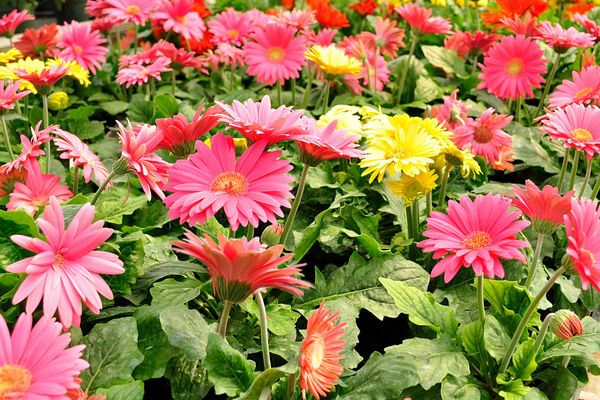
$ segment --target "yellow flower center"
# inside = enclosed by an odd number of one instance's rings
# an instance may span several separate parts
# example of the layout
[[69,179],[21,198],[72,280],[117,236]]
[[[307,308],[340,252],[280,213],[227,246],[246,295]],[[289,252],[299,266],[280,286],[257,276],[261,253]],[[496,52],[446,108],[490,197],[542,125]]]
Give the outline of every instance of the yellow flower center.
[[511,77],[520,75],[523,70],[524,66],[524,65],[521,59],[516,58],[511,60],[506,64],[505,70],[507,74]]
[[134,15],[140,12],[141,10],[141,8],[139,6],[135,5],[130,5],[125,11],[126,13],[130,15]]
[[315,336],[308,339],[307,345],[304,349],[303,354],[304,358],[308,365],[311,371],[313,371],[319,368],[324,358],[325,354],[325,343],[319,336]]
[[66,259],[62,254],[58,253],[56,253],[55,256],[55,260],[53,264],[53,267],[60,268],[62,268],[67,260]]
[[249,183],[246,177],[238,172],[226,172],[222,173],[215,177],[210,186],[212,191],[222,191],[226,192],[230,195],[235,196],[242,196],[247,193],[249,187]]
[[229,38],[234,38],[238,37],[239,33],[237,30],[233,29],[227,31],[227,36],[228,34]]
[[285,57],[285,50],[281,47],[277,46],[270,48],[267,52],[267,57],[270,61],[277,62],[282,62]]
[[419,180],[415,180],[406,186],[405,192],[405,196],[410,199],[418,197],[422,194],[424,190],[423,186]]
[[148,69],[144,69],[140,71],[139,74],[141,75],[145,75],[149,73],[149,70]]
[[22,399],[32,383],[33,377],[30,371],[18,365],[5,365],[0,368],[0,399],[13,400]]
[[576,99],[577,98],[581,98],[587,96],[592,90],[592,88],[588,87],[586,87],[575,94]]
[[467,249],[472,250],[479,250],[483,249],[488,246],[491,245],[492,241],[490,236],[487,232],[481,231],[475,231],[466,236],[462,243]]
[[[582,248],[580,248],[580,252],[588,256],[590,261],[595,264],[596,262],[594,255],[592,252],[586,249]],[[581,260],[584,261],[588,261],[586,260]]]
[[180,15],[176,15],[175,17],[174,15],[174,19],[178,21],[180,24],[185,25],[186,25],[187,21],[187,17],[185,15],[181,16]]
[[578,141],[585,142],[593,141],[593,137],[591,133],[587,130],[582,128],[577,128],[571,132],[571,134],[574,138],[578,140]]
[[493,134],[491,129],[487,126],[483,125],[478,125],[473,132],[473,136],[475,141],[481,144],[485,144],[491,142],[493,138]]
[[82,46],[76,45],[74,47],[74,52],[78,55],[82,54],[83,50]]
[[387,159],[404,159],[409,158],[411,154],[409,150],[404,147],[397,147],[385,153],[384,158]]

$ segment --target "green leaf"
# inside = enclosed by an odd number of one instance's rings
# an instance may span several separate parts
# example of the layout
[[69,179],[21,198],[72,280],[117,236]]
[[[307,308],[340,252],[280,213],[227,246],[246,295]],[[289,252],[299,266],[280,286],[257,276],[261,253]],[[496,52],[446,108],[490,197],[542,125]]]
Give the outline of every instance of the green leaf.
[[482,389],[481,385],[478,381],[471,377],[455,377],[449,374],[442,383],[441,388],[441,396],[443,400],[476,400],[485,399],[483,400],[491,399],[489,393]]
[[582,290],[574,286],[574,282],[563,275],[560,275],[556,282],[559,286],[562,293],[568,301],[572,303],[576,303],[582,291]]
[[129,104],[129,108],[127,112],[127,115],[131,122],[146,123],[152,123],[154,118],[154,114],[153,103],[149,101],[146,101],[145,95],[141,94],[134,94]]
[[513,366],[508,368],[508,372],[512,374],[517,379],[525,381],[532,380],[531,374],[536,370],[537,364],[535,360],[536,356],[534,352],[533,347],[535,340],[530,337],[528,340],[518,345],[512,358]]
[[0,271],[5,271],[4,268],[15,262],[34,255],[34,254],[12,242],[10,236],[17,234],[23,235],[31,237],[42,238],[36,225],[32,217],[22,210],[14,211],[0,211]]
[[68,120],[67,124],[69,131],[77,136],[82,140],[89,140],[94,139],[101,135],[105,134],[105,127],[103,122],[94,120],[95,121],[81,120]]
[[425,56],[433,66],[441,68],[448,74],[455,74],[460,77],[467,77],[468,75],[465,69],[465,63],[463,59],[456,55],[456,52],[447,49],[441,46],[435,46],[423,45],[421,48]]
[[209,373],[209,380],[214,386],[216,395],[224,393],[231,397],[239,394],[249,389],[254,379],[254,370],[255,366],[254,362],[245,359],[243,355],[233,348],[223,339],[217,333],[210,333],[208,337],[208,344],[206,348],[206,357],[204,360],[204,365]]
[[454,310],[456,319],[462,324],[468,324],[479,319],[476,300],[477,293],[475,288],[468,281],[448,288],[436,288],[433,294],[434,297],[437,302],[442,303],[445,298],[448,302],[448,305]]
[[484,340],[485,348],[489,353],[497,362],[501,362],[508,347],[511,338],[504,327],[498,321],[494,316],[488,315],[485,320],[484,333]]
[[433,340],[418,338],[404,340],[402,344],[386,348],[386,353],[400,353],[404,355],[412,355],[416,364],[419,377],[419,382],[424,389],[428,390],[435,385],[443,381],[446,376],[450,374],[457,377],[470,375],[470,370],[469,363],[463,354],[453,343],[451,338],[447,335],[443,335],[438,339]]
[[[265,309],[267,314],[268,329],[276,335],[281,336],[286,335],[290,330],[294,328],[297,320],[301,315],[294,311],[289,304],[280,304],[275,302],[266,305]],[[254,299],[250,298],[240,305],[243,310],[251,314],[258,319],[260,317],[258,307]]]
[[513,145],[514,159],[523,161],[527,165],[542,167],[547,173],[555,174],[559,172],[559,169],[556,165],[556,157],[551,156],[539,143],[539,141],[521,136],[513,136]]
[[157,112],[156,118],[169,118],[173,117],[177,113],[179,109],[179,105],[174,97],[167,95],[158,95],[155,99],[156,106]]
[[267,369],[255,378],[248,390],[239,396],[236,400],[260,400],[262,392],[264,388],[269,388],[275,384],[280,378],[287,374],[297,373],[299,365],[299,357],[297,357],[286,364],[280,367]]
[[480,321],[478,320],[466,325],[461,325],[462,330],[461,341],[464,348],[467,354],[475,358],[479,362],[481,373],[487,373],[489,368],[486,349],[485,350],[484,333]]
[[128,110],[129,106],[129,103],[122,101],[112,101],[108,102],[103,102],[98,105],[105,111],[114,116],[115,115],[122,113]]
[[156,228],[160,228],[171,221],[171,219],[168,215],[168,211],[163,202],[158,200],[142,207],[134,214],[134,223],[136,227],[142,228],[142,231],[146,232]]
[[524,400],[531,388],[524,386],[522,380],[516,380],[511,382],[502,389],[498,394],[507,400]]
[[221,101],[226,104],[232,104],[233,100],[237,100],[243,103],[244,102],[249,99],[256,99],[256,93],[252,91],[248,90],[234,90],[227,93],[222,93],[215,96],[214,101]]
[[437,99],[446,92],[433,80],[429,77],[424,76],[420,76],[416,83],[415,96],[415,101],[421,101],[427,103]]
[[120,251],[120,258],[124,264],[125,273],[116,275],[110,275],[105,278],[112,290],[119,293],[131,294],[130,284],[135,283],[138,276],[143,275],[143,263],[145,256],[143,241],[140,239],[133,242],[118,243]]
[[164,375],[170,380],[171,392],[174,400],[199,400],[205,397],[211,389],[212,385],[208,379],[208,371],[205,369],[200,360],[188,361],[186,357],[181,354],[178,356],[173,357],[169,363],[167,371]]
[[[500,315],[511,315],[515,314],[524,315],[533,298],[532,298],[524,287],[520,286],[515,282],[484,279],[484,296]],[[530,320],[530,324],[539,322],[540,317],[538,312],[534,312]]]
[[[317,215],[314,220],[309,226],[304,229],[302,237],[295,247],[294,254],[294,260],[300,261],[304,256],[310,249],[318,238],[322,227],[324,218],[333,210],[327,209]],[[291,238],[291,234],[288,238],[288,243]]]
[[189,309],[184,309],[177,307],[169,307],[162,312],[160,316],[160,321],[163,329],[170,343],[174,346],[178,347],[182,352],[190,361],[199,360],[203,360],[207,354],[207,342],[210,332],[215,332],[215,327],[210,327],[203,317],[197,310]]
[[103,201],[96,209],[96,213],[93,221],[103,220],[107,223],[122,224],[122,217],[125,215],[130,215],[147,203],[147,199],[146,196],[130,196],[123,205],[123,200],[111,201]]
[[551,400],[570,400],[579,386],[578,380],[576,376],[572,374],[569,370],[561,365],[559,365],[556,370],[556,377],[553,379],[542,383],[541,387]]
[[138,349],[137,343],[138,335],[136,320],[130,317],[111,320],[105,324],[98,324],[94,326],[88,335],[83,338],[82,343],[86,345],[82,358],[90,362],[90,367],[82,372],[80,376],[83,382],[81,387],[89,387],[91,392],[98,388],[111,386],[116,382],[130,380],[133,369],[143,361],[143,355]]
[[92,95],[88,98],[87,99],[88,102],[92,101],[101,102],[110,102],[115,100],[114,96],[110,94],[102,92],[99,92]]
[[199,296],[201,289],[202,283],[196,279],[185,278],[184,280],[180,281],[171,278],[157,283],[150,290],[152,297],[152,305],[171,306],[183,305]]
[[409,315],[409,320],[416,325],[429,327],[440,335],[444,333],[454,338],[458,327],[458,322],[454,317],[454,312],[450,307],[441,305],[435,302],[431,294],[410,286],[403,282],[390,280],[385,278],[379,278],[383,285],[394,300],[396,305],[400,311]]
[[[583,304],[589,311],[593,311],[600,306],[600,294],[593,286],[589,285],[588,290],[582,290],[580,297]],[[575,280],[576,286],[577,288],[581,288],[581,280],[578,275]]]
[[77,108],[71,109],[69,109],[69,117],[74,120],[88,120],[94,113],[98,108],[99,107],[93,106],[82,106]]
[[144,396],[144,382],[140,381],[135,381],[130,383],[119,385],[112,386],[109,388],[102,388],[96,391],[96,394],[106,396],[107,399],[114,400],[143,400]]

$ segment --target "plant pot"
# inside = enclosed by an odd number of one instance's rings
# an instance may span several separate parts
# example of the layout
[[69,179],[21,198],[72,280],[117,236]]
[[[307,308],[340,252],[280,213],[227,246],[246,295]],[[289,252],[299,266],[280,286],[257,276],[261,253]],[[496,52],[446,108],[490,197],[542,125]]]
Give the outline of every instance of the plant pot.
[[86,21],[90,19],[85,10],[86,4],[86,0],[66,0],[62,5],[60,10],[57,9],[57,16],[58,24],[62,24],[66,22],[77,21]]

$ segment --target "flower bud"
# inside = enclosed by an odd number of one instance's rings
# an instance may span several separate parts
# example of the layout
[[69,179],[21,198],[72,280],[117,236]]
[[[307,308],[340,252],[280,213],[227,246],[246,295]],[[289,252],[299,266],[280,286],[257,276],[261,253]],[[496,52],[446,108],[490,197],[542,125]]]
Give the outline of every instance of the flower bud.
[[116,175],[123,175],[129,172],[130,168],[126,161],[122,156],[121,158],[117,159],[113,164],[112,170],[114,171]]
[[569,275],[579,275],[577,271],[575,270],[573,262],[571,258],[568,253],[565,253],[562,258],[561,261],[561,266],[565,268],[565,272]]
[[67,93],[60,91],[62,92],[55,92],[50,95],[48,99],[48,106],[51,110],[56,111],[63,109],[66,107],[69,101],[69,98]]
[[281,237],[284,229],[284,227],[278,224],[273,224],[265,228],[261,236],[261,242],[269,247],[280,244]]
[[579,318],[571,311],[562,309],[556,312],[551,321],[549,327],[550,330],[558,337],[565,340],[570,340],[572,337],[582,335],[584,332],[584,328]]

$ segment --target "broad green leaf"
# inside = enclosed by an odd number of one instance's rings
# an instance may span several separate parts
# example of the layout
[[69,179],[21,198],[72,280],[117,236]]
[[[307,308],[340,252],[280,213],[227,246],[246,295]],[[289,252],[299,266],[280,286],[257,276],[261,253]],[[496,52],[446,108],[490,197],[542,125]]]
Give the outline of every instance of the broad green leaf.
[[81,120],[68,120],[67,124],[69,131],[77,136],[82,140],[89,140],[94,139],[105,133],[105,127],[103,122],[94,120],[93,121]]
[[566,342],[571,346],[567,348],[562,347],[550,349],[549,351],[545,351],[537,360],[538,364],[540,365],[548,363],[555,364],[561,363],[565,356],[570,356],[570,364],[578,366],[589,367],[592,373],[598,373],[600,364],[590,351],[584,346],[579,344]]
[[462,330],[461,342],[467,354],[479,361],[480,369],[482,373],[487,373],[489,368],[486,349],[485,350],[484,333],[480,321],[478,320],[466,325],[461,325]]
[[456,377],[449,374],[442,383],[441,388],[441,396],[443,400],[491,400],[491,397],[489,393],[482,389],[482,384],[473,378],[468,376],[466,377]]
[[81,107],[69,109],[69,117],[74,120],[86,120],[90,118],[94,113],[98,108],[99,107],[93,106],[81,106]]
[[40,234],[33,218],[23,210],[13,211],[0,211],[0,271],[5,271],[6,267],[15,262],[34,255],[34,254],[12,242],[10,236],[17,234],[32,237],[42,238]]
[[94,94],[87,98],[88,102],[92,101],[101,102],[110,102],[115,100],[114,96],[110,94],[102,92],[99,92]]
[[440,335],[445,333],[454,339],[458,326],[458,322],[454,317],[454,312],[450,307],[441,305],[435,302],[431,294],[410,286],[401,281],[395,281],[385,278],[380,278],[381,282],[392,297],[400,311],[409,315],[410,321],[417,325],[429,327]]
[[506,103],[494,95],[489,93],[485,90],[475,89],[471,90],[471,94],[475,95],[478,100],[483,101],[487,105],[493,107],[497,113],[504,114],[510,114],[510,110],[508,108]]
[[286,364],[280,367],[267,369],[255,378],[248,390],[239,396],[236,400],[259,400],[262,392],[264,388],[269,388],[275,384],[280,378],[287,374],[297,373],[299,365],[299,358],[297,357]]
[[205,369],[200,360],[193,361],[189,361],[182,353],[170,360],[165,376],[169,379],[173,400],[202,400],[208,393],[212,386],[208,379],[208,371]]
[[576,376],[572,374],[569,370],[561,365],[559,365],[556,370],[556,376],[540,385],[540,388],[549,396],[547,397],[553,400],[570,400],[579,386],[578,380]]
[[441,68],[448,74],[456,74],[460,77],[467,77],[464,60],[456,55],[456,52],[449,50],[441,46],[434,46],[424,45],[420,46],[425,56],[433,66]]
[[[504,315],[509,315],[518,314],[523,316],[529,305],[531,304],[532,298],[524,287],[520,286],[515,282],[484,279],[484,296],[499,314]],[[540,317],[538,312],[534,312],[529,323],[538,323]]]
[[467,324],[479,319],[476,300],[477,292],[470,282],[462,282],[464,283],[443,289],[437,288],[433,293],[435,300],[440,303],[446,298],[449,306],[454,310],[456,319],[462,324]]
[[134,94],[129,104],[129,108],[127,112],[127,115],[131,122],[146,123],[153,123],[154,115],[153,102],[147,101],[145,95],[141,94]]
[[469,363],[463,354],[452,342],[451,338],[443,334],[440,338],[432,340],[416,338],[404,340],[402,344],[386,348],[386,353],[400,353],[404,355],[410,355],[414,357],[414,361],[418,368],[419,382],[426,391],[443,380],[449,374],[457,377],[470,375],[470,370]]
[[95,394],[104,395],[107,399],[114,400],[143,400],[144,396],[144,382],[138,380],[130,383],[112,386],[108,388],[102,388],[97,390]]
[[88,335],[83,338],[82,343],[86,345],[82,358],[90,363],[90,367],[82,372],[80,376],[83,382],[82,387],[88,388],[93,391],[98,388],[111,386],[114,382],[130,380],[133,369],[143,361],[143,355],[138,349],[137,341],[138,335],[136,320],[130,317],[111,320],[105,324],[98,324],[94,326]]
[[524,386],[522,380],[514,380],[500,390],[498,394],[507,400],[524,400],[531,388]]
[[249,99],[256,99],[256,93],[252,91],[248,90],[234,90],[227,93],[222,93],[215,96],[214,101],[221,101],[226,104],[232,104],[233,100],[237,100],[243,103],[244,102]]
[[485,347],[489,354],[498,362],[500,362],[504,356],[511,338],[504,327],[498,321],[494,316],[488,315],[486,317],[484,329],[484,341]]
[[118,114],[123,113],[128,110],[129,106],[129,103],[122,101],[112,101],[108,102],[103,102],[98,105],[105,111],[114,116]]
[[104,220],[106,223],[121,224],[123,216],[132,214],[147,203],[147,197],[143,196],[130,196],[123,205],[123,200],[111,201],[104,201],[96,208],[95,221],[100,220]]
[[142,231],[146,232],[156,228],[160,228],[171,221],[171,219],[168,215],[168,211],[163,202],[159,200],[157,200],[148,205],[146,205],[137,210],[134,216],[134,222],[135,226],[142,228]]
[[[327,209],[318,214],[310,225],[304,229],[301,240],[296,244],[294,251],[294,259],[298,261],[302,260],[304,256],[311,248],[318,238],[322,227],[324,218],[333,210]],[[290,235],[287,242],[289,242],[292,236]]]
[[156,118],[170,118],[174,116],[178,112],[179,108],[179,104],[175,98],[169,95],[158,95],[155,99],[156,109],[157,113]]
[[218,234],[221,233],[228,238],[229,232],[228,228],[223,227],[214,216],[207,219],[204,224],[200,225],[198,222],[195,226],[197,230],[197,235],[201,237],[205,234],[209,235],[213,240],[218,241]]
[[[582,290],[581,295],[580,293],[580,298],[584,306],[590,311],[594,310],[600,306],[600,294],[593,286],[589,285],[588,290]],[[581,288],[581,279],[579,276],[575,276],[574,278],[575,288]]]
[[[268,327],[269,331],[279,336],[286,335],[290,330],[294,328],[297,320],[301,315],[292,310],[290,304],[280,304],[275,302],[266,305],[265,309],[267,314]],[[248,312],[258,319],[260,317],[258,307],[253,298],[250,298],[240,305],[244,311]]]
[[424,76],[420,76],[416,83],[415,96],[415,100],[420,101],[427,103],[437,99],[446,92],[433,80],[429,77]]
[[508,372],[512,374],[516,379],[520,379],[524,381],[532,380],[531,374],[536,370],[537,366],[536,360],[536,355],[533,350],[533,347],[535,340],[530,337],[528,340],[518,345],[512,358],[513,365],[508,368]]
[[207,352],[207,341],[210,332],[214,332],[216,327],[209,326],[202,315],[197,310],[189,309],[184,309],[177,307],[168,307],[160,314],[160,321],[163,329],[168,338],[169,342],[174,346],[178,347],[187,358],[191,361],[205,359]]
[[526,395],[524,400],[548,400],[548,398],[545,393],[536,387],[530,387],[530,389]]
[[125,273],[116,275],[110,275],[105,278],[112,290],[119,293],[131,294],[130,284],[135,283],[138,276],[143,275],[143,263],[145,256],[144,246],[141,239],[134,242],[117,243],[121,252],[119,256],[124,264]]
[[206,357],[204,360],[204,367],[209,371],[209,380],[214,386],[216,395],[224,393],[231,397],[239,394],[249,389],[254,379],[254,370],[255,366],[254,362],[245,359],[243,355],[233,348],[223,339],[217,333],[210,333],[208,337],[208,344],[206,348]]
[[574,286],[574,282],[563,275],[560,275],[556,282],[559,286],[562,293],[568,301],[572,303],[576,303],[580,296],[582,290]]
[[197,297],[200,294],[202,282],[195,279],[186,278],[180,281],[170,278],[154,284],[154,287],[150,291],[152,298],[152,305],[171,306],[183,305]]
[[545,172],[555,174],[559,172],[556,157],[550,155],[539,143],[539,141],[521,136],[513,136],[513,146],[512,150],[514,153],[514,159],[523,161],[527,165],[542,167],[545,171]]

